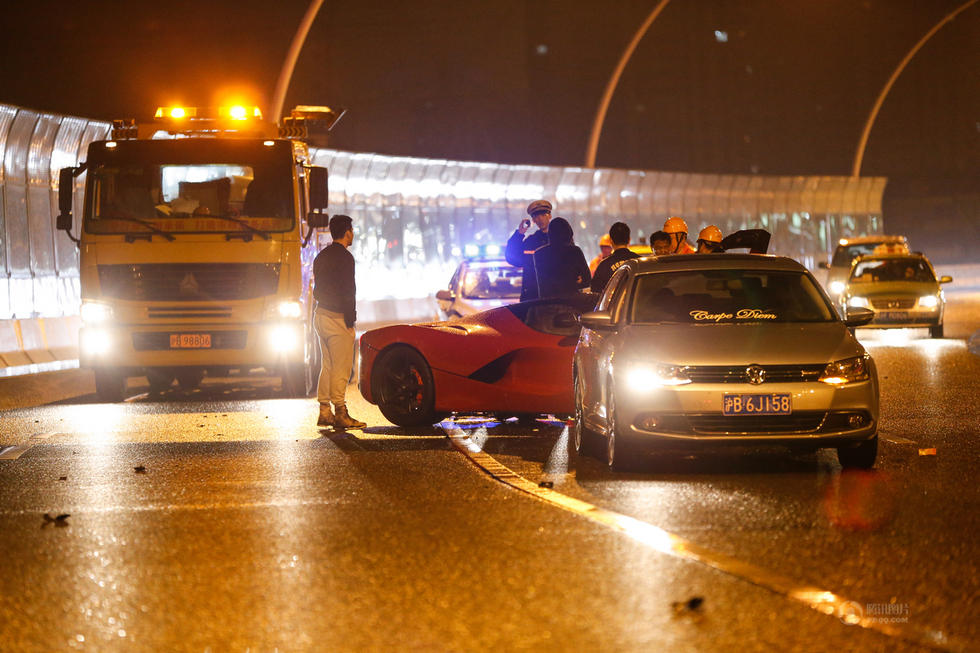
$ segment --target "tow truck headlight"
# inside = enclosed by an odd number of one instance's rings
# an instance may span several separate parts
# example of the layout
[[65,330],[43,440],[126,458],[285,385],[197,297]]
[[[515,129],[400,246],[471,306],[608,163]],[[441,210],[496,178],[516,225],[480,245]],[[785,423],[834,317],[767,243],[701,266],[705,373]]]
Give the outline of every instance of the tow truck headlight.
[[637,364],[630,367],[626,373],[626,383],[629,388],[638,392],[647,392],[658,388],[688,384],[692,381],[687,374],[686,369],[682,366],[659,364]]
[[860,308],[869,308],[869,302],[866,297],[858,296],[851,296],[847,301],[847,305],[851,307]]
[[866,355],[862,355],[829,363],[825,368],[819,380],[824,383],[835,386],[840,386],[852,383],[869,380],[870,376],[869,366]]
[[107,322],[112,319],[113,315],[112,306],[98,302],[83,302],[80,309],[80,316],[82,321],[87,324],[102,324]]
[[938,306],[939,301],[937,295],[927,295],[919,298],[918,303],[919,307],[924,308],[934,308]]
[[299,346],[300,338],[296,326],[291,325],[281,324],[270,328],[268,334],[268,342],[271,349],[277,352],[283,353],[295,350]]
[[105,329],[97,328],[86,328],[81,331],[80,336],[80,348],[85,354],[95,356],[105,354],[111,348],[111,338],[109,334]]
[[829,284],[829,290],[832,295],[839,295],[843,293],[846,287],[845,283],[839,280],[835,280]]
[[301,317],[302,313],[302,306],[300,302],[292,301],[279,302],[278,309],[278,316],[285,319],[297,319]]

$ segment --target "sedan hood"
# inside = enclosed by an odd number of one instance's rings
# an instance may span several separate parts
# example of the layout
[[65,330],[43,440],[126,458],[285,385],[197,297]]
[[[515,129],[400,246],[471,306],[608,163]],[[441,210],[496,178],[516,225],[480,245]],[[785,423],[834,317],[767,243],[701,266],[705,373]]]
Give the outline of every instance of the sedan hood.
[[617,353],[628,360],[640,360],[679,365],[735,365],[752,363],[776,365],[825,363],[863,354],[864,349],[841,322],[811,324],[769,324],[631,325],[624,328],[617,337],[621,343]]

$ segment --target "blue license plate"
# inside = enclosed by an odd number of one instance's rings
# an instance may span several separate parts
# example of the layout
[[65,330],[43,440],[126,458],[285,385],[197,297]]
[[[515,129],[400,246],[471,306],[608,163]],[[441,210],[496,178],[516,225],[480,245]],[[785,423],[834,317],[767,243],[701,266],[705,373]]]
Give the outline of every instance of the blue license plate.
[[726,394],[723,398],[723,414],[727,416],[738,415],[788,415],[792,413],[791,397],[790,393],[774,393],[770,394]]

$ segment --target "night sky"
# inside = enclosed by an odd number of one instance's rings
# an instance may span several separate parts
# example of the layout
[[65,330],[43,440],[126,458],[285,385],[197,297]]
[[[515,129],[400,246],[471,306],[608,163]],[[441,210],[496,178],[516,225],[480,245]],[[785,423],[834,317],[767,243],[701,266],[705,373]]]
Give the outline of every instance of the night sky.
[[[383,2],[326,0],[301,55],[286,102],[342,106],[350,111],[338,126],[332,146],[346,150],[507,163],[581,165],[598,101],[618,56],[656,1],[531,0]],[[653,25],[631,60],[612,102],[598,151],[599,166],[709,173],[848,175],[863,124],[879,91],[902,58],[927,31],[966,0],[673,0]],[[91,118],[146,117],[156,105],[181,102],[208,106],[232,95],[268,106],[284,55],[308,3],[242,1],[129,3],[89,0],[85,2],[18,2],[5,5],[0,102]],[[927,234],[964,226],[980,239],[980,9],[979,2],[941,29],[914,58],[886,99],[867,147],[862,174],[889,176],[885,210],[886,227]],[[923,218],[937,228],[923,230]]]

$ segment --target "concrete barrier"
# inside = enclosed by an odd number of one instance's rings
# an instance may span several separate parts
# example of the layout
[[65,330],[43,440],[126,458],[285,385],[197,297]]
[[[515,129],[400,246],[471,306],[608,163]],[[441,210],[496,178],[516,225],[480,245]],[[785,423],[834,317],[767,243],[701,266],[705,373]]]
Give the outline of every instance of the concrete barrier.
[[0,368],[17,367],[78,359],[78,334],[81,320],[75,316],[68,317],[36,318],[17,320],[0,320]]

